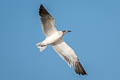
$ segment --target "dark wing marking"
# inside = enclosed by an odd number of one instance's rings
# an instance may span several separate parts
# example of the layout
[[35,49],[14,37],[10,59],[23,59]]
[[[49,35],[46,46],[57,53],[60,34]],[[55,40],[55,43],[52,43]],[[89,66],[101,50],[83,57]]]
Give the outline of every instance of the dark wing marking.
[[39,14],[41,17],[42,26],[42,30],[45,35],[45,36],[49,36],[53,34],[55,32],[57,32],[54,21],[54,19],[48,12],[44,7],[42,4],[39,9]]
[[75,72],[80,75],[80,74],[85,75],[86,75],[86,73],[84,69],[80,63],[80,62],[77,57],[75,53],[72,48],[71,48],[61,39],[56,42],[54,43],[53,44],[52,46],[53,48],[61,58],[65,60],[69,66],[73,66]]

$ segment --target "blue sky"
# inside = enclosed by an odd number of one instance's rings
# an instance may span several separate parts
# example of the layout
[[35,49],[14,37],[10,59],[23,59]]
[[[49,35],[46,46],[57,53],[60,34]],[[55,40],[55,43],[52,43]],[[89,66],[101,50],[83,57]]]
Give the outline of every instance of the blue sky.
[[[120,79],[119,75],[120,71],[120,15],[120,9],[119,0],[58,0],[4,0],[0,0],[0,80],[118,80]],[[60,30],[72,30],[72,33],[66,34],[63,39],[74,49],[77,55],[85,69],[88,74],[87,76],[80,76],[75,74],[74,70],[67,65],[55,52],[50,46],[43,52],[41,54],[36,47],[36,43],[41,41],[45,38],[43,34],[41,29],[40,18],[38,14],[38,11],[40,4],[43,4],[50,14],[54,17],[57,29]]]

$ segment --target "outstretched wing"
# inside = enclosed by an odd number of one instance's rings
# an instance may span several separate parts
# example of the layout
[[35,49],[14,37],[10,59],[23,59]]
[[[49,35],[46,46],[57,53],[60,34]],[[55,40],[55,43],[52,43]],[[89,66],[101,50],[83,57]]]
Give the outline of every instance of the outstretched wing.
[[85,75],[86,73],[84,69],[80,63],[75,53],[72,48],[70,48],[61,38],[60,40],[54,43],[53,44],[52,46],[54,50],[58,53],[58,55],[64,59],[68,64],[68,65],[73,66],[74,69],[76,73],[80,75],[80,74]]
[[55,27],[54,19],[48,12],[44,7],[42,4],[39,9],[39,14],[41,18],[42,26],[42,30],[46,37],[49,36],[55,32],[57,32],[56,28]]

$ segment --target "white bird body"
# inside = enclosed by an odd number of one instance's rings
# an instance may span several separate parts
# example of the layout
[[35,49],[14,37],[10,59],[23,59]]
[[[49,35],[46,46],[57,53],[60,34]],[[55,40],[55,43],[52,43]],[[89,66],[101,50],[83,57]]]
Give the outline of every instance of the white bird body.
[[41,42],[41,45],[49,45],[55,42],[61,38],[62,38],[63,34],[61,31],[57,31],[59,32],[56,32],[51,35],[47,37],[46,38],[46,39]]
[[45,40],[44,40],[41,42],[37,43],[37,47],[40,48],[41,53],[48,45],[51,45],[56,52],[61,58],[65,60],[68,65],[73,67],[76,73],[79,74],[86,75],[86,73],[84,69],[80,63],[78,58],[77,56],[71,47],[66,44],[62,38],[64,35],[65,34],[68,32],[72,32],[71,31],[67,31],[65,30],[61,31],[57,31],[57,29],[55,27],[54,20],[53,18],[47,11],[43,6],[44,5],[41,5],[39,10],[39,14],[41,17],[42,26],[42,30],[46,37]]

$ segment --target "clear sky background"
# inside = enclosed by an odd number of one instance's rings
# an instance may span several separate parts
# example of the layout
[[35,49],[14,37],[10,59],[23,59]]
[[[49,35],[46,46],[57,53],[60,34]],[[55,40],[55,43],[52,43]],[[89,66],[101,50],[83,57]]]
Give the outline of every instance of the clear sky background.
[[[0,0],[0,80],[120,80],[120,0]],[[50,46],[43,52],[41,54],[39,50],[36,46],[36,43],[41,41],[45,38],[42,32],[40,18],[38,14],[38,9],[42,3],[52,16],[54,16],[57,29],[60,30],[72,30],[72,33],[66,34],[63,39],[74,49],[81,63],[84,67],[88,75],[86,76],[80,76],[75,74],[74,70],[67,65],[55,52]]]

